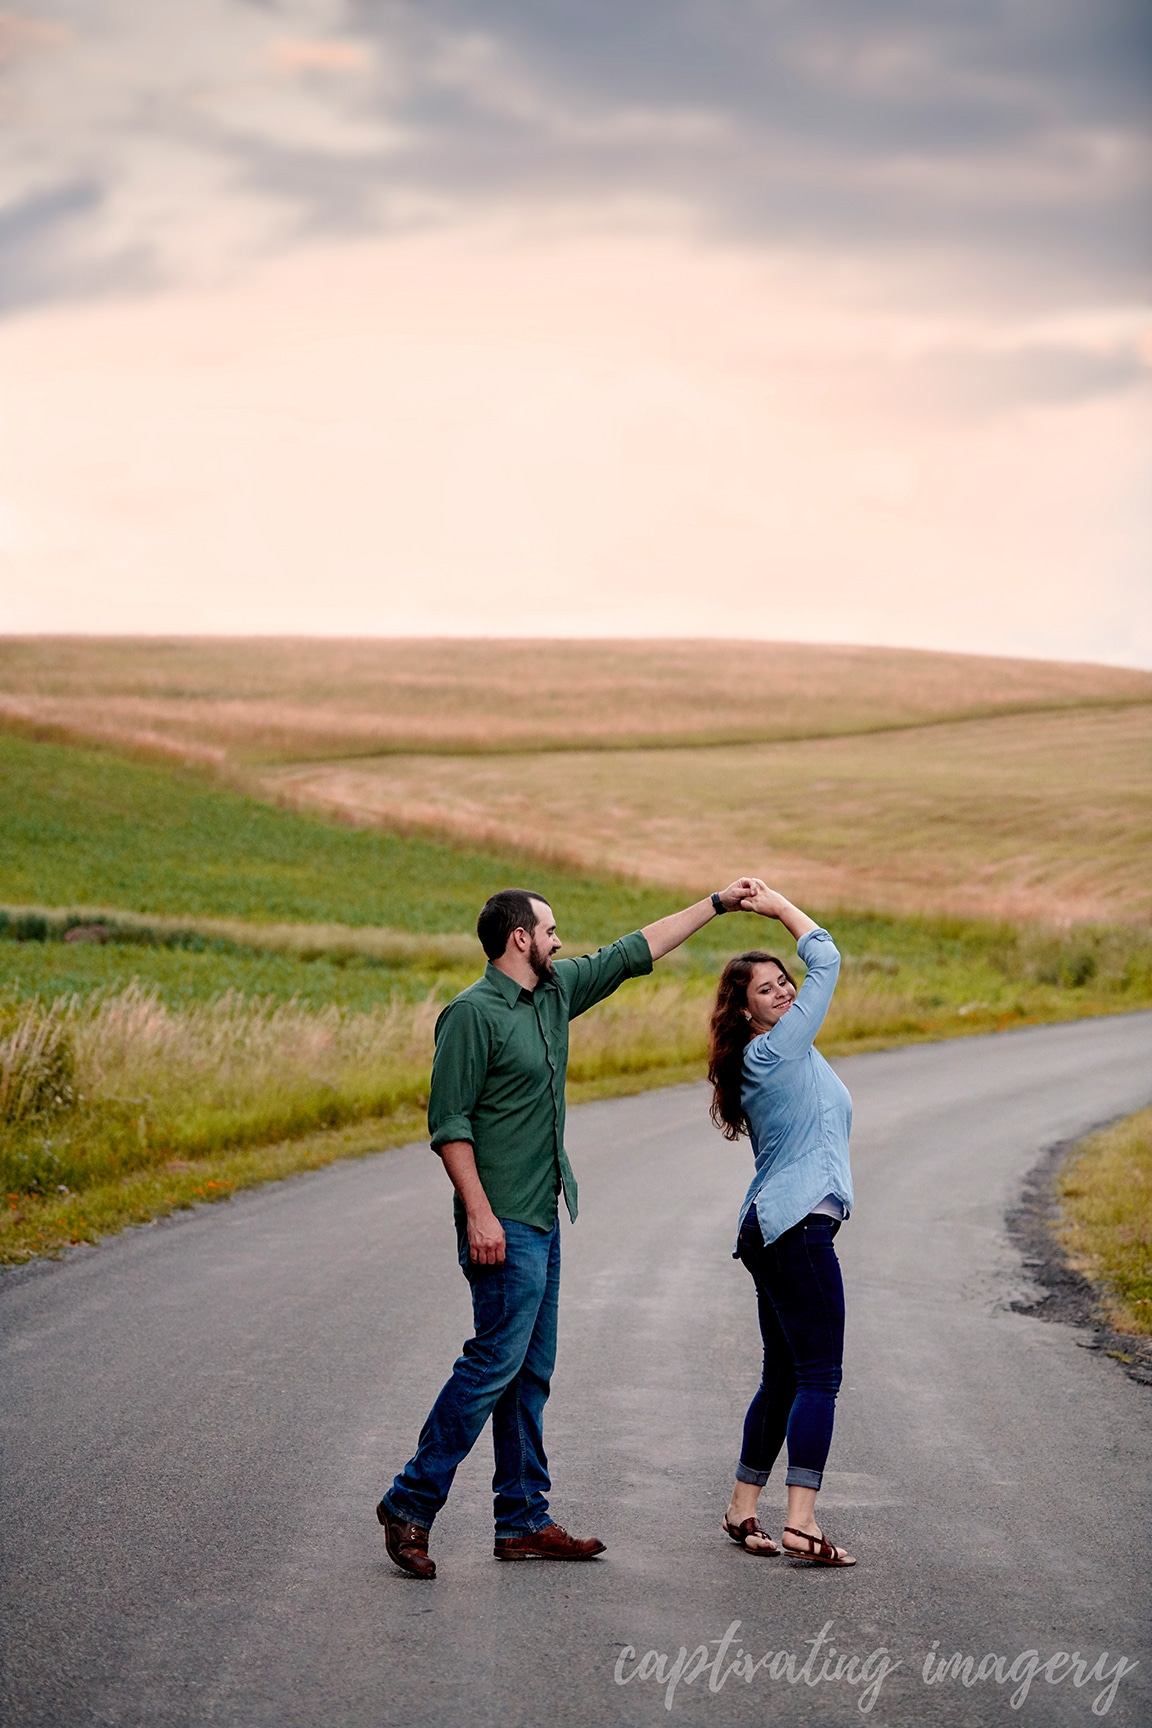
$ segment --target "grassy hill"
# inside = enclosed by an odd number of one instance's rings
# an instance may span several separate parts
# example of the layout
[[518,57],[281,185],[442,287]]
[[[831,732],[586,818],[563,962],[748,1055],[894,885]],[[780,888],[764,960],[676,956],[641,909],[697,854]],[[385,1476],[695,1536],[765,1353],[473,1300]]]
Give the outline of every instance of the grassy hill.
[[[455,929],[495,857],[500,868],[554,870],[567,889],[570,929],[583,942],[616,925],[617,897],[606,925],[585,878],[623,877],[680,892],[749,866],[824,908],[1008,918],[1033,922],[1146,921],[1152,914],[1152,673],[1128,669],[872,648],[737,642],[383,641],[0,638],[0,728],[29,737],[86,742],[170,765],[192,764],[267,802],[289,803],[388,832],[358,850],[340,912],[333,890],[309,891],[292,856],[267,857],[260,817],[231,809],[226,829],[253,838],[243,886],[221,855],[185,883],[175,870],[149,878],[150,908],[221,911],[219,887],[235,915],[384,923]],[[445,841],[423,895],[411,896],[417,853],[397,849],[397,832]],[[134,907],[139,873],[125,868],[103,898]],[[317,844],[327,870],[341,852],[328,838]],[[40,896],[27,884],[27,898],[74,898],[73,885]],[[369,888],[359,861],[371,857],[379,880]],[[66,837],[58,880],[78,852]],[[180,822],[197,820],[190,790]]]
[[0,902],[123,907],[140,913],[214,915],[256,920],[383,926],[414,932],[471,931],[481,903],[496,888],[522,882],[562,901],[571,940],[590,944],[648,921],[677,904],[666,889],[639,889],[541,865],[511,853],[442,843],[295,814],[203,778],[95,752],[0,736]]

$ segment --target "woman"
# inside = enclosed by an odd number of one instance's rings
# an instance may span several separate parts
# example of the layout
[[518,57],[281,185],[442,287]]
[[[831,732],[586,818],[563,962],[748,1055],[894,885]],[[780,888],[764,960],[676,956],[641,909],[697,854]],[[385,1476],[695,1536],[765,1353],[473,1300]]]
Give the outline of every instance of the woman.
[[788,1521],[782,1536],[783,1552],[826,1565],[851,1566],[856,1560],[824,1537],[814,1513],[831,1439],[836,1396],[841,1378],[844,1320],[843,1286],[832,1240],[853,1204],[848,1148],[852,1101],[845,1087],[813,1046],[835,988],[841,958],[831,936],[782,896],[760,882],[742,908],[780,921],[795,940],[808,973],[799,993],[784,963],[766,952],[752,951],[730,960],[722,975],[712,1016],[709,1073],[714,1092],[711,1117],[731,1141],[748,1133],[755,1158],[755,1174],[741,1208],[736,1252],[755,1280],[764,1353],[763,1378],[745,1418],[742,1451],[723,1529],[748,1552],[772,1556],[781,1550],[756,1520],[757,1499],[786,1438],[788,1451]]

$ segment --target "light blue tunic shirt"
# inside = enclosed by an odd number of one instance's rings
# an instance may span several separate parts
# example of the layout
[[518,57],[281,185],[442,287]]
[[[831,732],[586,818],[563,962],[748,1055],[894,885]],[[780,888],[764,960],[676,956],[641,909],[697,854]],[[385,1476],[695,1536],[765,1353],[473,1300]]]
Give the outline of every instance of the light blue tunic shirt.
[[749,1041],[744,1056],[742,1094],[755,1160],[755,1173],[740,1211],[740,1225],[754,1204],[764,1240],[769,1244],[811,1212],[827,1195],[837,1198],[847,1218],[854,1202],[848,1151],[852,1109],[850,1094],[813,1044],[830,1004],[840,968],[840,954],[827,930],[817,928],[801,938],[796,949],[808,972],[792,1006],[773,1028]]

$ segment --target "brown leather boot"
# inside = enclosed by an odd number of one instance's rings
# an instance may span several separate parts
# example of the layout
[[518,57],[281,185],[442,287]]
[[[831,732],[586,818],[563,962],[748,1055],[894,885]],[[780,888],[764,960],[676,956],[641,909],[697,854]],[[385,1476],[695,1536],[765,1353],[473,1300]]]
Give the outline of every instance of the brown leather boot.
[[605,1551],[605,1544],[597,1538],[577,1539],[571,1536],[558,1524],[550,1523],[539,1531],[510,1538],[496,1538],[494,1546],[495,1559],[508,1561],[533,1559],[574,1560],[590,1560]]
[[413,1577],[430,1580],[436,1577],[436,1566],[428,1554],[429,1531],[422,1526],[393,1517],[382,1501],[377,1508],[377,1518],[384,1528],[388,1555],[399,1568]]

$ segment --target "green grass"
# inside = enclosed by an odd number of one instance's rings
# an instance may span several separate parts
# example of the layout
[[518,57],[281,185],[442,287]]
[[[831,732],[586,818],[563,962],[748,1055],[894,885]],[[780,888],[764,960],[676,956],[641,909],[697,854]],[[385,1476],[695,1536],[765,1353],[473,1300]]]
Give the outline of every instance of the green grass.
[[333,1004],[346,1009],[368,1011],[395,998],[414,1002],[432,993],[446,1000],[474,978],[479,963],[447,965],[432,962],[384,963],[367,955],[317,954],[306,958],[286,952],[212,942],[199,948],[113,943],[104,946],[69,944],[59,941],[4,941],[0,935],[0,992],[10,997],[33,997],[46,1004],[63,995],[86,998],[96,992],[114,992],[135,981],[150,989],[170,1008],[211,1001],[227,991],[284,1003],[293,999],[317,1009]]
[[[983,1029],[1009,1019],[1050,1019],[1134,1007],[1152,1001],[1152,939],[1129,928],[1085,927],[1061,934],[967,921],[839,913],[829,919],[845,958],[841,1000],[850,982],[861,1007],[854,1035],[858,1039],[893,1031],[943,1036],[942,1023],[960,1017]],[[0,989],[10,996],[35,997],[46,1004],[62,994],[84,997],[140,981],[170,1007],[211,1000],[227,991],[320,1008],[329,1004],[365,1012],[396,998],[414,1002],[430,994],[446,999],[478,975],[483,958],[472,937],[461,940],[462,954],[443,959],[415,944],[411,960],[383,960],[329,927],[298,927],[306,952],[259,945],[260,925],[207,925],[249,934],[249,942],[201,935],[193,920],[178,921],[154,941],[113,940],[101,946],[50,940],[11,940],[11,929],[44,920],[8,918],[0,907]],[[777,925],[767,929],[761,920],[734,916],[708,926],[688,945],[661,963],[660,974],[699,980],[707,991],[727,956],[744,945],[769,946],[791,957],[794,947]],[[294,927],[267,926],[271,942],[291,938]]]
[[1057,1184],[1064,1218],[1058,1233],[1075,1267],[1096,1284],[1109,1321],[1117,1330],[1139,1336],[1152,1336],[1152,1109],[1147,1109],[1080,1143]]
[[371,1121],[255,1148],[240,1148],[197,1160],[167,1159],[127,1174],[104,1176],[80,1193],[9,1193],[6,1206],[0,1206],[0,1265],[20,1264],[39,1255],[57,1255],[72,1245],[96,1241],[127,1226],[150,1223],[177,1210],[228,1199],[239,1190],[320,1167],[343,1158],[364,1156],[419,1139],[425,1130],[421,1111],[400,1111],[387,1121]]
[[565,915],[565,934],[576,943],[596,943],[660,916],[679,902],[669,890],[646,890],[528,862],[513,855],[436,843],[372,829],[351,828],[272,807],[189,774],[122,761],[105,754],[0,735],[0,902],[55,905],[111,905],[142,913],[212,915],[267,921],[385,926],[411,932],[472,931],[480,905],[498,887],[523,884],[554,898]]
[[367,1014],[275,1003],[234,995],[173,1011],[136,984],[121,992],[54,1004],[10,1003],[0,1013],[0,1180],[7,1193],[74,1191],[163,1162],[169,1157],[198,1158],[234,1147],[273,1142],[360,1120],[419,1109],[426,1103],[435,1001],[390,1003]]

